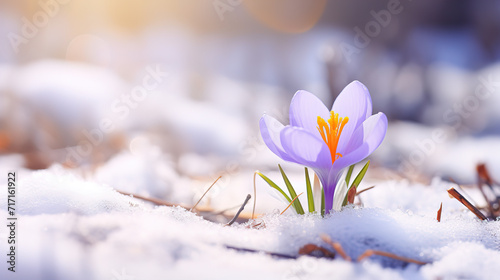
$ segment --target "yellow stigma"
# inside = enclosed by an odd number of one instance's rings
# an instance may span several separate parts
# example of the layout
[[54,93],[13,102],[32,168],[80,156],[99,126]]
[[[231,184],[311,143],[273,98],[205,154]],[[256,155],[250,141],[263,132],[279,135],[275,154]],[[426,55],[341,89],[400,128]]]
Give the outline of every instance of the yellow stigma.
[[330,117],[327,122],[321,117],[319,115],[317,121],[318,125],[318,129],[325,143],[326,143],[330,150],[332,161],[332,165],[338,157],[342,157],[341,153],[337,153],[337,148],[341,133],[344,127],[348,121],[348,117],[340,118],[338,113],[334,113],[334,111],[330,111]]

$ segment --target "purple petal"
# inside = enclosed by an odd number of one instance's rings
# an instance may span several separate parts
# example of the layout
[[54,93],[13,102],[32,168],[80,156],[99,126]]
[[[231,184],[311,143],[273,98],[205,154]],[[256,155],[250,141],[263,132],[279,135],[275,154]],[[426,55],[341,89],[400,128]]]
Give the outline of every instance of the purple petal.
[[352,134],[352,139],[347,147],[346,145],[345,153],[342,157],[336,160],[334,164],[335,168],[342,168],[358,162],[364,159],[379,147],[385,137],[388,123],[387,118],[384,113],[379,113],[370,117]]
[[290,124],[292,126],[296,126],[304,128],[310,132],[319,135],[317,127],[318,126],[317,119],[319,115],[326,120],[329,118],[329,111],[322,101],[313,94],[303,90],[301,90],[296,92],[296,93],[292,99],[289,112]]
[[260,123],[260,129],[261,135],[265,143],[270,150],[278,156],[284,160],[296,162],[288,155],[287,155],[283,148],[281,141],[280,132],[286,127],[274,118],[265,114],[260,120],[259,125]]
[[323,140],[303,128],[288,126],[281,131],[281,142],[286,153],[297,162],[303,165],[309,166],[313,168],[330,168],[332,162],[329,149]]
[[333,205],[333,200],[336,187],[342,173],[341,172],[343,168],[344,167],[338,167],[334,164],[329,171],[328,177],[327,181],[323,185],[325,193],[325,209],[327,212],[331,210]]
[[349,121],[343,129],[337,149],[338,153],[345,154],[344,149],[355,130],[372,114],[372,101],[368,89],[363,84],[358,81],[353,81],[343,89],[343,90],[336,99],[333,105],[332,110],[336,113],[338,113],[340,117],[349,117]]

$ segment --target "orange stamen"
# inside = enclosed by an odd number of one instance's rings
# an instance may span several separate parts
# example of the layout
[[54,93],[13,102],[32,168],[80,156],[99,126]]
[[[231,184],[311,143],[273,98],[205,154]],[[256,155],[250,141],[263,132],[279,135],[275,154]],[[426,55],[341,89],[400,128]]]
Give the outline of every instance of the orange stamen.
[[344,127],[350,118],[346,117],[340,119],[338,113],[330,112],[330,117],[327,122],[321,117],[319,115],[317,120],[318,126],[318,130],[323,140],[329,148],[331,155],[332,161],[332,165],[338,157],[342,157],[343,154],[337,153],[337,148],[340,137]]

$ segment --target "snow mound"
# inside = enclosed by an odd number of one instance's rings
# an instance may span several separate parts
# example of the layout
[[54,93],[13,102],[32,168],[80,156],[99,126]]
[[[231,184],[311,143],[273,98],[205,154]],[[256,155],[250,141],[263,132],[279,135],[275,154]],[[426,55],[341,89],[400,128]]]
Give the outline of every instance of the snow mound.
[[[372,208],[347,208],[324,219],[310,215],[302,216],[269,214],[262,218],[265,227],[260,229],[250,229],[244,224],[227,227],[209,222],[184,209],[161,206],[154,209],[136,208],[131,212],[103,212],[95,215],[63,214],[19,216],[23,226],[18,237],[23,243],[18,252],[24,267],[31,269],[20,269],[15,279],[27,279],[45,275],[53,279],[119,279],[114,276],[126,274],[133,279],[253,279],[257,278],[272,279],[435,279],[441,277],[476,279],[494,278],[500,264],[497,233],[500,228],[499,222],[484,223],[465,217],[460,217],[439,223],[433,219],[397,211]],[[377,249],[432,263],[422,266],[404,263],[383,257],[372,257],[360,263],[351,263],[340,260],[329,260],[297,255],[298,248],[310,242],[332,250],[318,236],[324,232],[343,246],[348,255],[355,259],[367,249]],[[279,259],[260,253],[240,252],[226,246],[279,253],[297,257],[297,259]],[[247,274],[241,271],[252,271]]]
[[[106,185],[88,180],[58,166],[53,166],[49,170],[20,173],[17,194],[18,204],[17,259],[20,265],[14,277],[7,273],[6,264],[0,268],[0,279],[60,279],[132,279],[339,279],[436,279],[440,278],[495,279],[500,267],[499,237],[500,221],[482,222],[469,213],[463,211],[463,207],[446,197],[447,183],[435,178],[430,186],[393,181],[379,182],[376,188],[361,195],[366,207],[347,207],[324,218],[311,214],[298,216],[289,211],[282,215],[277,212],[269,212],[258,219],[264,226],[257,229],[245,224],[224,225],[207,221],[194,213],[178,207],[153,207],[118,193]],[[355,260],[368,249],[383,251],[429,263],[421,266],[379,256],[373,256],[360,262],[347,262],[337,258],[333,260],[298,255],[299,248],[310,243],[332,250],[321,238],[322,233],[341,244],[347,254]],[[435,216],[436,203],[445,199],[442,221],[438,223]],[[5,217],[5,197],[0,197],[0,215]],[[271,257],[264,252],[286,255],[292,258]],[[1,242],[0,250],[6,250],[7,242]],[[253,250],[260,253],[244,251]]]
[[[63,169],[55,165],[52,169],[32,172],[28,177],[20,176],[17,189],[17,213],[23,215],[57,214],[64,213],[95,214],[113,211],[129,211],[132,205],[137,205],[137,201],[118,193],[111,188],[89,181],[84,180],[77,175]],[[6,199],[2,199],[0,203],[0,209],[6,209]]]

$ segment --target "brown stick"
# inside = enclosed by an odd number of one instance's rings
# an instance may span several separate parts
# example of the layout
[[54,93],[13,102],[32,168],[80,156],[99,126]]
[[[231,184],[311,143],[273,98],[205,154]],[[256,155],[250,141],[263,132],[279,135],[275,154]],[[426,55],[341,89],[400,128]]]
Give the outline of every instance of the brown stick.
[[299,255],[309,255],[313,252],[316,251],[320,251],[325,257],[330,258],[334,258],[335,256],[335,254],[327,249],[323,247],[312,244],[307,244],[305,245],[299,249]]
[[480,219],[483,220],[487,220],[486,216],[483,214],[473,205],[464,197],[457,191],[452,187],[453,188],[448,189],[448,194],[449,192],[450,196],[456,199],[469,209],[472,212]]
[[325,234],[322,234],[321,237],[322,240],[334,248],[337,253],[345,260],[351,262],[352,260],[345,252],[339,242],[333,242],[329,236]]
[[479,177],[484,180],[485,183],[491,186],[492,184],[493,186],[493,180],[490,175],[484,163],[483,163],[476,165],[476,170]]
[[[464,192],[464,194],[467,194],[464,189],[462,185],[457,183],[453,178],[449,177],[449,180],[453,183],[457,185],[460,190]],[[470,200],[473,205],[478,205],[478,203],[473,200],[473,198],[467,195],[469,200]],[[475,187],[474,185],[470,185],[472,186],[468,186],[471,187]]]
[[414,263],[420,265],[424,265],[428,263],[404,257],[399,256],[391,253],[375,250],[370,249],[365,251],[362,255],[358,257],[357,261],[359,262],[366,258],[371,256],[374,255],[378,255],[387,257],[406,262]]
[[283,254],[270,252],[258,250],[243,248],[236,247],[225,245],[226,248],[234,250],[243,252],[258,253],[263,253],[270,256],[279,258],[292,259],[297,259],[297,257]]
[[189,207],[183,205],[171,203],[158,199],[154,198],[150,198],[136,194],[134,194],[122,191],[116,190],[119,193],[124,195],[129,196],[146,201],[153,203],[157,205],[168,206],[172,207],[177,206],[184,208],[189,211]]
[[[147,197],[135,194],[117,190],[115,190],[119,193],[123,195],[129,196],[152,203],[156,205],[174,207],[180,207],[188,210],[192,208],[190,207],[182,204],[170,203],[159,199]],[[229,219],[233,217],[223,213],[228,210],[228,209],[221,211],[223,212],[214,213],[214,209],[210,207],[198,207],[195,211],[200,213],[201,214],[205,213],[219,215],[223,216]],[[248,214],[244,213],[240,213],[239,217],[245,219],[251,219],[252,217]],[[236,207],[231,207],[234,208]]]
[[437,221],[440,222],[441,220],[442,208],[442,204],[441,202],[439,210],[437,212]]
[[227,225],[228,226],[230,226],[236,221],[240,214],[243,210],[246,205],[251,198],[251,196],[252,195],[248,194],[245,200],[233,218]]
[[483,179],[479,173],[478,172],[477,181],[477,186],[481,193],[487,205],[488,206],[486,206],[489,212],[492,213],[494,212],[493,207],[488,197],[483,188],[483,184],[485,183],[484,178]]
[[[499,209],[498,204],[500,204],[500,196],[496,195],[496,193],[493,187],[495,183],[487,169],[485,164],[477,164],[476,168],[478,179],[478,186],[484,198],[487,203],[488,208],[490,217],[496,218],[496,213]],[[485,183],[489,188],[491,193],[494,197],[493,201],[489,199],[483,189]]]

